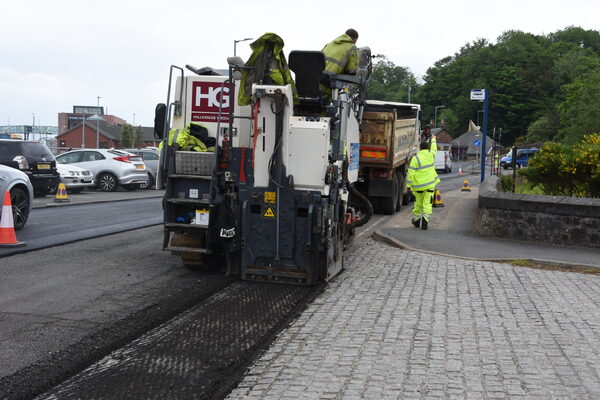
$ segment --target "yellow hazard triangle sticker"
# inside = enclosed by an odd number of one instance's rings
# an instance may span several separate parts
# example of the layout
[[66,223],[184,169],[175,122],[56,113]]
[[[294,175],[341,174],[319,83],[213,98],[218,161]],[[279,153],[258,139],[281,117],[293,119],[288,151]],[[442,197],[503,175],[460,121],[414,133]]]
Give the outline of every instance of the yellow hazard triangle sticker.
[[268,218],[276,218],[276,216],[272,207],[269,205],[264,212],[262,216]]

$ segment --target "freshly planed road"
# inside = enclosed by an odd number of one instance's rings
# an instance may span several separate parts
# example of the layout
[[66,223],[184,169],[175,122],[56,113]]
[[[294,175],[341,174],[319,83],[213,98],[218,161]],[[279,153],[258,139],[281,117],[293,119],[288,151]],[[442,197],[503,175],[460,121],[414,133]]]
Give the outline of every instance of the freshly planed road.
[[154,225],[162,223],[163,217],[161,198],[144,199],[99,203],[33,209],[25,227],[16,233],[18,240],[26,242],[26,247],[0,249],[0,258],[8,255],[21,253],[72,242]]

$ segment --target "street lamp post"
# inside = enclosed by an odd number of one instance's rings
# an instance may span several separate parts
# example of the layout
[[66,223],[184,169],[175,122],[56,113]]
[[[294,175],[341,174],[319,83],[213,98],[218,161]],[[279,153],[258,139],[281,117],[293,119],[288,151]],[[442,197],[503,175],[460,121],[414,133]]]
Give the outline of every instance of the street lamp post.
[[445,106],[441,105],[443,106],[435,106],[434,115],[434,127],[437,128],[437,109],[440,108],[445,108]]
[[234,40],[234,56],[238,55],[236,53],[236,47],[237,43],[246,41],[254,39],[252,38],[243,38],[245,39]]
[[85,148],[85,112],[83,112],[82,115],[83,119],[82,128],[82,139],[81,148]]
[[99,111],[99,104],[100,96],[97,96],[97,114],[96,135],[96,148],[99,148],[99,118],[100,120]]

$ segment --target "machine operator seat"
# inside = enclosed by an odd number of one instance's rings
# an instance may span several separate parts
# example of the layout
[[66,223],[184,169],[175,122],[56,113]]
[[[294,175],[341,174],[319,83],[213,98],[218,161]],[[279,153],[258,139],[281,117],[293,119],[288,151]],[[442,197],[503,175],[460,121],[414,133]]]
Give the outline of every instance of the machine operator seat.
[[319,51],[305,51],[295,50],[290,52],[289,57],[289,67],[295,73],[296,83],[296,88],[298,95],[298,103],[297,108],[300,113],[317,114],[322,110],[324,98],[319,87],[322,77],[322,73],[325,67],[325,58],[323,52]]

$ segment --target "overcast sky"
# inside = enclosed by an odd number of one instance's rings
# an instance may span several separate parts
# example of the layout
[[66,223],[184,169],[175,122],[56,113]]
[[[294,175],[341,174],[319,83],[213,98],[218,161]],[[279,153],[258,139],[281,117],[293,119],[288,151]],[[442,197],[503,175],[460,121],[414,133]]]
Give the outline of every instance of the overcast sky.
[[[461,46],[478,38],[484,38],[494,42],[503,31],[516,29],[537,34],[545,34],[573,25],[588,29],[600,30],[600,3],[596,0],[545,1],[507,0],[493,2],[478,0],[381,1],[377,0],[312,1],[210,1],[104,0],[95,2],[67,0],[3,0],[0,7],[0,125],[32,124],[34,113],[36,125],[57,125],[57,112],[71,112],[73,105],[97,105],[97,96],[109,113],[123,118],[138,125],[152,126],[155,103],[165,102],[169,65],[188,65],[225,68],[227,56],[233,55],[233,39],[256,38],[266,32],[275,32],[285,40],[285,54],[294,49],[318,49],[351,26],[360,33],[358,46],[369,46],[374,54],[385,54],[394,64],[406,66],[420,78],[435,61],[458,51]],[[250,53],[248,43],[238,43],[238,55],[246,59]]]

